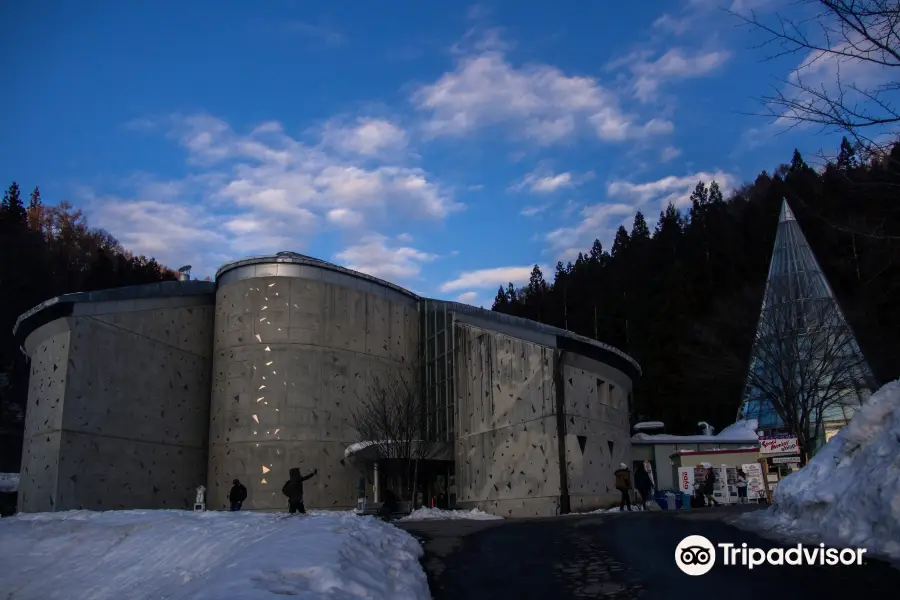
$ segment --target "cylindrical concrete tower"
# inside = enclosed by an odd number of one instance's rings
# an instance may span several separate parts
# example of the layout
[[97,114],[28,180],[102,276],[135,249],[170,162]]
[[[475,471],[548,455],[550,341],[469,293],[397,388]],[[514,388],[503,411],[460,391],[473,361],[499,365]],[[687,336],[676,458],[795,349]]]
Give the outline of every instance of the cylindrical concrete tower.
[[344,448],[358,440],[350,418],[353,409],[370,386],[374,375],[415,363],[418,342],[417,296],[392,284],[318,260],[293,253],[281,253],[276,256],[251,258],[226,264],[217,273],[217,284],[212,395],[210,409],[210,445],[207,501],[210,509],[225,508],[232,479],[240,479],[249,492],[244,509],[285,509],[287,501],[280,491],[293,466],[305,474],[318,468],[318,476],[306,482],[305,495],[307,508],[355,508],[360,472],[344,461]]

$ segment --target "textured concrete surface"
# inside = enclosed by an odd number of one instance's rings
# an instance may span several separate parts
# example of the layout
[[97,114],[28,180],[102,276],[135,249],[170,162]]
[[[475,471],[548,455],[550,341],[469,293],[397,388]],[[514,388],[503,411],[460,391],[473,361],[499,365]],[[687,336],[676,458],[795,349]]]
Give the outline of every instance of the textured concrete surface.
[[631,447],[628,416],[628,396],[631,391],[631,381],[626,375],[599,362],[576,355],[566,354],[563,376],[565,388],[566,466],[571,510],[577,512],[618,504],[619,495],[614,486],[615,479],[614,472],[622,461],[631,466]]
[[767,549],[780,545],[728,525],[744,507],[726,507],[700,511],[670,511],[479,522],[453,521],[396,523],[421,541],[425,551],[423,561],[434,600],[448,600],[608,598],[616,599],[669,600],[674,597],[718,598],[724,594],[730,600],[756,600],[760,598],[795,598],[894,597],[900,581],[900,571],[873,560],[861,567],[800,567],[794,566],[746,568],[716,565],[708,575],[693,577],[684,574],[674,565],[674,550],[680,540],[689,535],[703,535],[715,543],[729,542]]
[[[371,292],[373,283],[359,279],[360,289],[315,279],[276,276],[234,280],[220,287],[217,294],[213,384],[211,405],[208,507],[225,508],[232,479],[239,478],[248,487],[247,509],[284,509],[287,501],[280,491],[290,468],[297,467],[306,472],[318,469],[318,476],[305,484],[306,505],[310,508],[348,508],[356,506],[360,472],[343,459],[345,447],[359,440],[352,424],[352,412],[378,375],[413,364],[418,346],[418,314],[414,298],[386,288]],[[305,271],[313,275],[317,268],[304,265]],[[353,286],[354,280],[346,276],[340,281]]]
[[[458,322],[456,326],[458,439],[456,444],[457,502],[462,507],[474,507],[503,516],[548,516],[558,514],[561,491],[556,396],[553,373],[555,361],[553,348]],[[632,383],[627,376],[601,363],[568,353],[563,360],[566,471],[571,510],[589,510],[615,503],[614,472],[620,462],[631,462],[627,402]]]
[[560,493],[560,476],[553,382],[553,349],[468,325],[456,324],[457,415],[456,470],[457,504],[463,507],[477,507],[488,512],[505,516],[556,515]]
[[94,303],[78,307],[73,316],[55,320],[32,332],[25,344],[32,362],[19,508],[24,512],[77,509],[158,508],[188,508],[194,500],[194,489],[206,481],[208,413],[213,306],[198,304],[197,298],[178,297]]

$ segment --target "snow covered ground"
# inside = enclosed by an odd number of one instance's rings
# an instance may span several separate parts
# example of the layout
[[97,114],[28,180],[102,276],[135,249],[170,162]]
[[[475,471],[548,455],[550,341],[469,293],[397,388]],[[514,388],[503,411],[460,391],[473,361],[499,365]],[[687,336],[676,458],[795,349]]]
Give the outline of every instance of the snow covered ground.
[[407,516],[400,519],[400,521],[444,520],[502,520],[503,517],[488,514],[476,508],[471,509],[470,511],[456,510],[448,510],[424,507],[415,510]]
[[883,386],[862,408],[856,411],[850,423],[837,434],[812,458],[807,466],[785,478],[776,488],[773,507],[747,514],[736,521],[736,525],[778,538],[791,538],[836,546],[867,548],[867,555],[883,557],[900,563],[900,380]]
[[47,599],[90,600],[168,599],[173,600],[246,600],[290,596],[300,598],[429,600],[426,577],[417,559],[423,554],[419,543],[406,532],[373,518],[344,514],[298,516],[241,512],[131,511],[92,512],[73,511],[69,512],[20,515],[0,520],[0,586],[5,600]]

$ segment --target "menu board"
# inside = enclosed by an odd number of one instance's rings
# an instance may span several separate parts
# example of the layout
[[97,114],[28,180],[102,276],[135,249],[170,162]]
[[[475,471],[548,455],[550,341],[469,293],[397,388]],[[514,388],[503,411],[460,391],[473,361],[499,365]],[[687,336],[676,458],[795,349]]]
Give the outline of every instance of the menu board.
[[747,495],[749,499],[764,498],[766,494],[761,465],[758,463],[750,463],[741,465],[742,470],[746,476],[747,480]]

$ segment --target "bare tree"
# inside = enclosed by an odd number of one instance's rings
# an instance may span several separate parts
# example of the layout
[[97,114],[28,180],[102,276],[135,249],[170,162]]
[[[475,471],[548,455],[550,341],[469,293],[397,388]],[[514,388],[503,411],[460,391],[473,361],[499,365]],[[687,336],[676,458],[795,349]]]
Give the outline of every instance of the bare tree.
[[430,435],[427,387],[424,380],[424,370],[418,365],[389,371],[385,375],[374,378],[366,393],[352,413],[352,422],[363,444],[376,450],[379,460],[383,462],[386,480],[404,492],[405,499],[412,500],[415,496],[419,462],[435,458],[444,445]]
[[873,379],[851,331],[833,298],[808,298],[799,300],[793,287],[798,283],[786,277],[770,283],[766,291],[766,301],[748,352],[735,352],[734,338],[728,332],[737,328],[747,329],[747,296],[737,302],[741,315],[724,310],[698,331],[704,350],[697,364],[700,377],[733,383],[743,375],[748,397],[769,402],[790,433],[796,436],[803,456],[810,456],[821,438],[825,421],[840,419],[851,414],[853,407],[859,406],[867,391],[873,388]]
[[[816,125],[826,130],[839,130],[844,132],[869,154],[884,157],[898,131],[900,113],[890,100],[900,87],[897,76],[889,70],[900,67],[900,3],[896,0],[799,0],[803,16],[794,20],[777,13],[771,20],[765,20],[752,11],[746,14],[728,11],[740,20],[768,36],[761,46],[772,50],[769,59],[787,55],[804,55],[799,65],[780,86],[761,98],[766,116],[774,117],[791,127],[806,123]],[[834,75],[831,81],[822,80],[819,76],[830,69]],[[853,74],[866,70],[870,77],[858,78]],[[869,79],[869,85],[863,86],[860,81]]]

